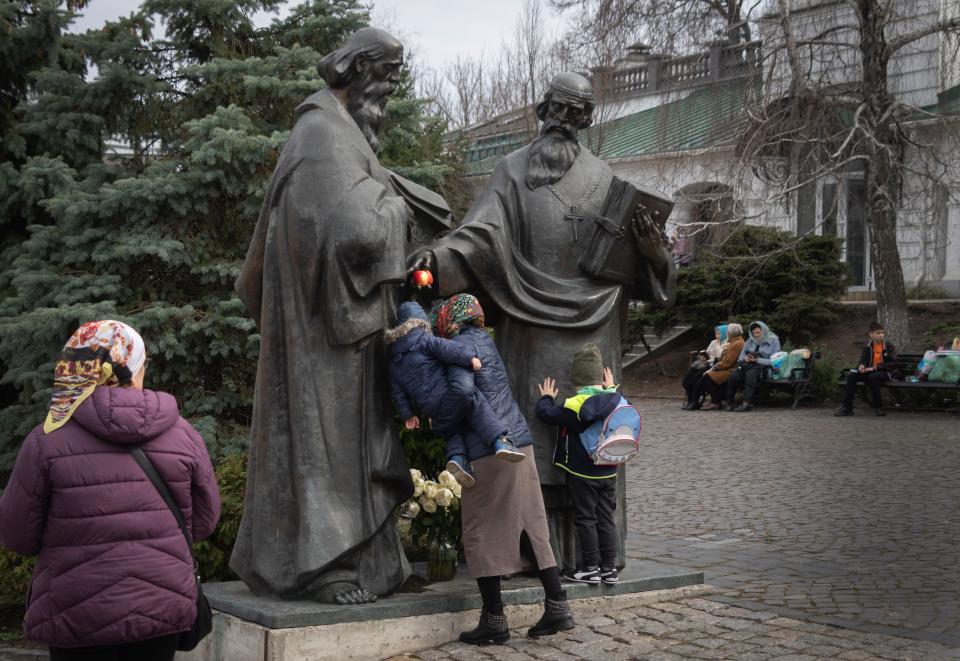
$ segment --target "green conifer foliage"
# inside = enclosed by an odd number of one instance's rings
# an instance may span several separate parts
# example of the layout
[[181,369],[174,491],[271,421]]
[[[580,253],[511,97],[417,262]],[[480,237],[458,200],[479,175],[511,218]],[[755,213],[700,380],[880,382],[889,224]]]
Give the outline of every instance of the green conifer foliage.
[[0,0],[0,161],[11,159],[22,159],[25,155],[26,146],[20,134],[14,130],[16,119],[14,112],[17,106],[27,99],[32,74],[46,67],[68,68],[75,70],[82,62],[61,47],[62,33],[72,18],[71,9],[80,9],[86,4],[86,0],[73,0],[65,4],[52,0]]
[[[368,21],[367,6],[358,0],[310,0],[264,28],[254,25],[253,12],[277,10],[281,1],[148,0],[138,12],[81,35],[61,35],[69,15],[63,2],[0,2],[0,69],[7,70],[3,55],[15,47],[3,36],[5,19],[19,32],[49,41],[44,52],[58,52],[38,62],[18,89],[17,106],[5,110],[6,90],[0,90],[0,131],[12,134],[15,148],[0,155],[0,314],[0,484],[25,434],[42,420],[49,399],[53,363],[64,341],[82,321],[111,317],[128,322],[142,332],[150,359],[145,386],[172,392],[216,455],[246,444],[259,336],[233,289],[277,157],[289,133],[296,105],[323,85],[314,68],[319,58]],[[383,162],[434,188],[441,186],[446,168],[439,154],[443,125],[428,117],[408,84],[390,105],[383,145]],[[129,145],[130,154],[116,157],[106,148],[107,142]],[[163,21],[165,38],[156,38],[155,20]],[[39,8],[30,16],[14,13],[28,6]]]

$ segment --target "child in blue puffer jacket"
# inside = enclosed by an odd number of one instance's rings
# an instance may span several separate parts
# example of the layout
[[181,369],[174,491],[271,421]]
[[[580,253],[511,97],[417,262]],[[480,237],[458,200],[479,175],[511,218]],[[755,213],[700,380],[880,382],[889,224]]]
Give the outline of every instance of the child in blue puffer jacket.
[[460,379],[448,378],[447,364],[479,371],[482,366],[475,353],[461,344],[434,336],[424,310],[415,302],[404,302],[398,308],[398,326],[385,332],[385,340],[390,348],[390,370],[391,394],[407,429],[419,428],[419,421],[414,406],[430,417],[433,430],[446,441],[447,469],[465,489],[472,487],[476,480],[470,470],[465,443],[458,429],[464,421],[480,438],[488,439],[497,457],[510,461],[521,461],[525,456],[515,449],[507,436],[506,426],[497,416],[486,399],[472,384]]

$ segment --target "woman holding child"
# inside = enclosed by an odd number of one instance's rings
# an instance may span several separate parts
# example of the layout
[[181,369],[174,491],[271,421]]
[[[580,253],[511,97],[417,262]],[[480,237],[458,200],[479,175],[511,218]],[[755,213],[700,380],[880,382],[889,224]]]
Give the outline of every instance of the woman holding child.
[[[483,366],[472,375],[476,387],[506,426],[508,436],[516,449],[523,453],[525,460],[513,463],[497,460],[494,448],[467,425],[461,429],[475,482],[473,488],[463,490],[461,504],[462,539],[469,574],[477,580],[483,603],[479,624],[476,628],[460,635],[460,641],[473,644],[501,643],[509,639],[509,630],[501,599],[501,576],[527,571],[533,559],[546,596],[544,615],[527,634],[536,637],[571,629],[574,625],[551,546],[536,463],[533,459],[533,438],[510,388],[506,368],[485,326],[483,311],[475,296],[459,293],[434,309],[435,333],[471,349]],[[533,558],[526,558],[521,552],[521,538],[525,533]],[[451,367],[451,371],[470,376],[468,369]]]

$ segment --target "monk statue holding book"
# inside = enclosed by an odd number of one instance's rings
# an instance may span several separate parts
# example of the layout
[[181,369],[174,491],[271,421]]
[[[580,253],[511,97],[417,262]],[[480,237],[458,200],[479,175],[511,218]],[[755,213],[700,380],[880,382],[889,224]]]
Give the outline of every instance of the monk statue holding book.
[[[495,329],[495,340],[509,372],[512,390],[534,435],[536,460],[549,518],[551,541],[559,566],[572,569],[576,558],[572,514],[564,487],[564,473],[551,465],[556,431],[539,421],[533,411],[539,398],[534,384],[547,376],[558,376],[557,388],[568,397],[574,394],[568,367],[577,348],[589,342],[597,343],[619,383],[621,371],[621,341],[629,299],[671,304],[675,279],[674,265],[662,229],[673,203],[656,192],[640,188],[613,176],[611,169],[578,142],[578,132],[591,125],[594,102],[590,81],[577,73],[556,75],[535,111],[543,126],[534,142],[504,157],[462,222],[449,234],[413,254],[412,267],[432,270],[440,297],[471,289],[479,296]],[[625,530],[624,479],[618,480],[619,566],[623,566]]]

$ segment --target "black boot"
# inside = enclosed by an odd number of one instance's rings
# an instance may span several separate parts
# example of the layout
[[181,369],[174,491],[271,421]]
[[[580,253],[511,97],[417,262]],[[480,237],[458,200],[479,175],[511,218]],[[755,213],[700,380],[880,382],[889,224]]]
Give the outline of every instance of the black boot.
[[560,631],[569,630],[575,626],[567,599],[565,591],[561,591],[556,595],[559,599],[546,598],[544,614],[540,619],[528,632],[528,636],[533,637],[552,635]]
[[461,633],[459,637],[460,642],[477,645],[496,644],[501,644],[509,640],[510,636],[506,617],[502,612],[502,604],[499,609],[501,614],[494,614],[485,607],[482,608],[479,623],[475,629]]

